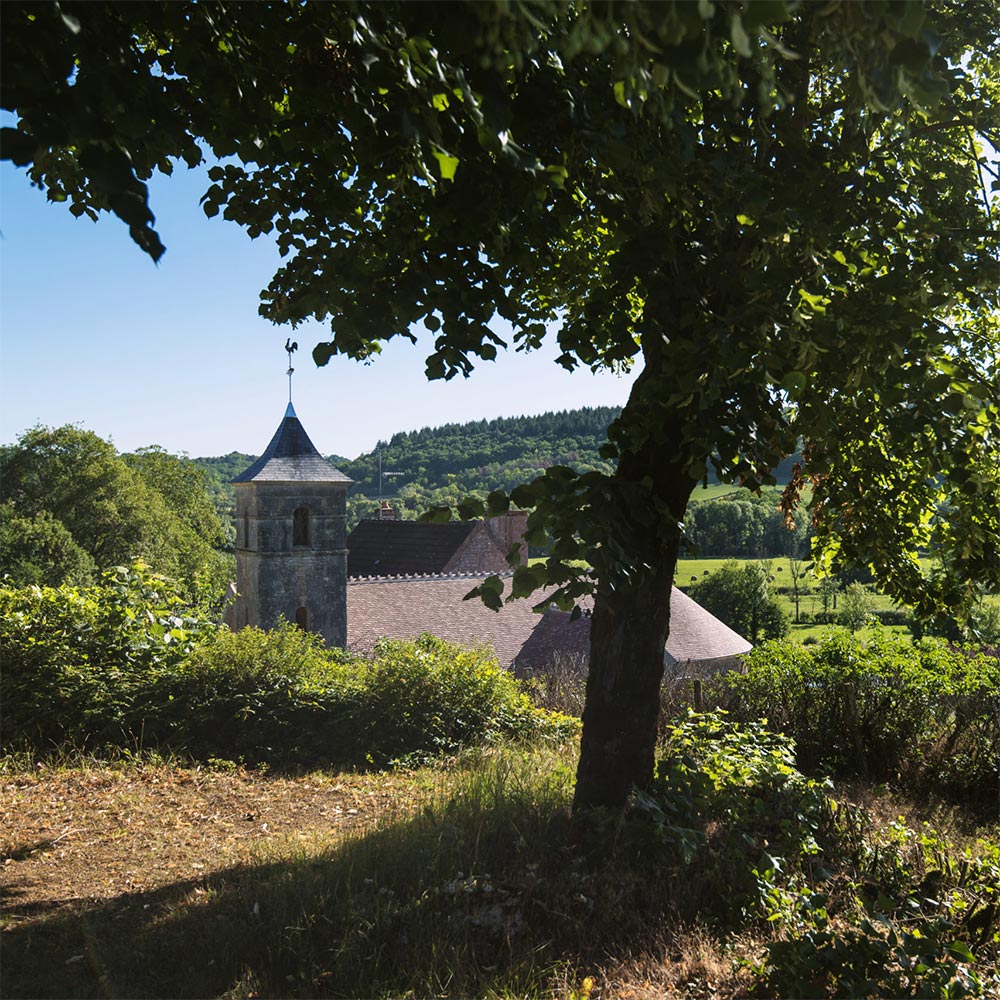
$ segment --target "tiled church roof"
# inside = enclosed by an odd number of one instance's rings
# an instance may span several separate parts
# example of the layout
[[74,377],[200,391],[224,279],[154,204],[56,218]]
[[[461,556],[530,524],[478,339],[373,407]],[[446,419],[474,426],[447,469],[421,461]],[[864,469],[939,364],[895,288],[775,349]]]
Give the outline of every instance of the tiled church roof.
[[282,421],[265,451],[257,461],[231,482],[236,483],[259,482],[338,482],[348,485],[353,481],[322,457],[311,441],[295,413],[293,406],[289,403]]
[[348,647],[355,651],[369,652],[379,638],[413,639],[425,631],[447,640],[473,646],[485,643],[492,645],[501,664],[509,667],[541,618],[531,611],[531,600],[522,600],[507,604],[498,612],[491,611],[478,599],[463,600],[465,596],[486,577],[483,573],[409,578],[349,579],[347,589],[348,619]]
[[[540,615],[531,610],[543,594],[505,604],[499,612],[490,611],[478,598],[463,599],[488,574],[452,574],[348,580],[348,646],[355,650],[368,653],[380,637],[411,639],[424,632],[467,645],[485,642],[493,646],[502,665],[528,671],[541,669],[559,655],[582,661],[588,657],[591,619],[588,604],[583,604],[585,613],[574,622],[569,613],[552,608]],[[736,657],[751,650],[750,643],[674,587],[671,598],[671,627],[666,649],[668,663],[706,668],[733,664]]]
[[449,561],[478,525],[476,521],[435,523],[400,521],[363,520],[353,529],[348,538],[348,577],[395,576],[410,574],[434,574],[443,572]]
[[[749,642],[675,587],[671,592],[670,625],[666,648],[666,662],[676,665],[724,663],[750,651],[752,647]],[[570,613],[553,608],[545,612],[540,623],[526,640],[515,664],[516,668],[530,671],[540,669],[557,654],[584,661],[589,654],[591,602],[582,603],[585,613],[574,622]]]

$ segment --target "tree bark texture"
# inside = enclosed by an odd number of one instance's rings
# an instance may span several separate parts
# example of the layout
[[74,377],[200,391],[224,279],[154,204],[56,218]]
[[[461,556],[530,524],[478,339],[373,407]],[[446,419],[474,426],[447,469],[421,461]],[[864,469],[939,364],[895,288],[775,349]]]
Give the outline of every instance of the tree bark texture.
[[653,775],[659,706],[659,692],[664,670],[664,647],[668,634],[670,593],[675,559],[631,594],[628,606],[614,606],[597,595],[591,626],[591,649],[579,760],[573,810],[597,807],[623,809],[633,788],[648,785]]
[[[648,786],[653,776],[665,645],[669,632],[670,597],[679,548],[679,533],[674,531],[665,539],[634,534],[629,542],[634,561],[615,577],[613,588],[599,581],[591,624],[590,659],[573,811],[597,807],[619,810],[625,806],[633,788]],[[658,502],[665,503],[676,521],[681,522],[695,482],[689,477],[686,452],[679,433],[675,435],[661,427],[640,449],[621,451],[616,477],[628,483],[646,483]],[[623,415],[643,410],[641,375]]]

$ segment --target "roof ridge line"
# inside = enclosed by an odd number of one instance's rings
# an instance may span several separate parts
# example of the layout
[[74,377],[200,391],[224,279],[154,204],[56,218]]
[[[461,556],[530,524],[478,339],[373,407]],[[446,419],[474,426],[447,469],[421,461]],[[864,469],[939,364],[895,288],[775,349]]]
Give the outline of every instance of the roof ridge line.
[[513,572],[498,572],[498,573],[468,571],[464,572],[399,574],[367,576],[350,576],[346,579],[348,584],[373,584],[389,582],[426,582],[442,580],[475,579],[485,579],[491,576],[498,576],[502,578],[508,578],[513,576]]

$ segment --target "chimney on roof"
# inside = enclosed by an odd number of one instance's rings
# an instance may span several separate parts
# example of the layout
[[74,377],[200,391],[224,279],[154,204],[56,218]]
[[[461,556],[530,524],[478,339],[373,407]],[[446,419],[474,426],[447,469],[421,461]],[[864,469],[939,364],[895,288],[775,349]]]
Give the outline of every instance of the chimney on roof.
[[396,511],[388,501],[383,500],[380,505],[378,515],[378,519],[381,521],[394,521],[396,518]]
[[518,565],[527,565],[528,559],[528,545],[524,538],[526,532],[528,515],[527,511],[517,510],[509,510],[503,515],[487,519],[487,526],[506,555],[515,544],[520,544],[518,555]]

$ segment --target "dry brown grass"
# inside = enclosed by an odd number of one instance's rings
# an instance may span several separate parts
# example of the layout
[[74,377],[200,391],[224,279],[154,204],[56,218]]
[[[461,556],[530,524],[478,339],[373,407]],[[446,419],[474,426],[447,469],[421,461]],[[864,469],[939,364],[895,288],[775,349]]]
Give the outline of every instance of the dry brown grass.
[[[714,931],[704,920],[715,908],[680,869],[647,885],[642,868],[576,866],[564,816],[574,759],[571,753],[515,760],[508,767],[509,781],[526,794],[493,801],[493,780],[475,781],[501,754],[406,772],[285,776],[154,764],[10,769],[0,775],[0,847],[4,886],[2,995],[7,997],[216,996],[232,997],[358,995],[349,984],[368,984],[362,995],[529,996],[598,1000],[674,997],[731,1000],[749,995],[755,981],[749,966],[763,954],[768,929]],[[861,785],[839,790],[836,797],[860,802],[880,820],[906,815],[910,825],[948,820],[940,811]],[[984,835],[955,815],[951,825],[956,836]],[[463,816],[461,803],[478,793],[483,798]],[[354,906],[345,926],[343,906]]]
[[338,840],[346,830],[374,825],[388,812],[397,815],[401,803],[411,800],[419,782],[405,772],[374,775],[312,774],[296,778],[272,777],[242,770],[228,772],[160,765],[122,768],[39,769],[32,773],[8,774],[0,783],[0,846],[6,892],[3,915],[7,925],[26,919],[26,913],[60,907],[74,901],[112,898],[119,894],[151,890],[184,878],[197,879],[216,868],[252,863],[265,845],[269,854]]
[[[194,912],[213,897],[213,880],[222,872],[252,871],[263,863],[325,852],[351,832],[373,829],[413,808],[442,775],[399,772],[375,775],[315,773],[288,779],[240,769],[210,770],[159,764],[118,767],[92,764],[81,766],[9,770],[0,779],[0,862],[4,894],[0,917],[6,968],[0,987],[3,996],[132,996],[127,966],[129,931],[188,910]],[[123,949],[108,944],[108,925],[125,930]],[[243,986],[234,983],[235,995],[253,996],[252,975]]]
[[[383,774],[311,774],[291,779],[242,770],[212,770],[156,764],[116,767],[93,765],[8,771],[0,780],[0,850],[5,890],[1,918],[6,962],[1,994],[9,997],[48,996],[219,995],[237,997],[278,995],[268,962],[252,960],[287,936],[323,889],[324,872],[313,886],[305,872],[314,864],[322,870],[339,847],[364,851],[384,833],[392,837],[429,802],[438,801],[457,778],[447,767]],[[740,996],[747,979],[733,959],[732,944],[696,926],[637,934],[634,945],[605,950],[600,939],[622,938],[635,920],[621,910],[642,888],[599,879],[552,898],[496,879],[492,898],[456,898],[457,913],[475,925],[508,895],[522,906],[510,944],[497,943],[501,953],[526,946],[528,994],[582,998],[697,997],[725,999]],[[531,967],[531,954],[550,934],[561,937],[580,923],[590,925],[589,945],[571,948],[562,964]],[[336,965],[317,958],[311,982],[289,982],[288,995],[337,995]],[[245,936],[248,926],[260,933],[260,943],[223,955],[228,935]],[[286,897],[304,911],[273,914]],[[531,865],[527,881],[542,885],[545,873]],[[249,904],[250,915],[235,913]],[[502,988],[498,995],[521,995]],[[133,967],[138,956],[147,968]]]

